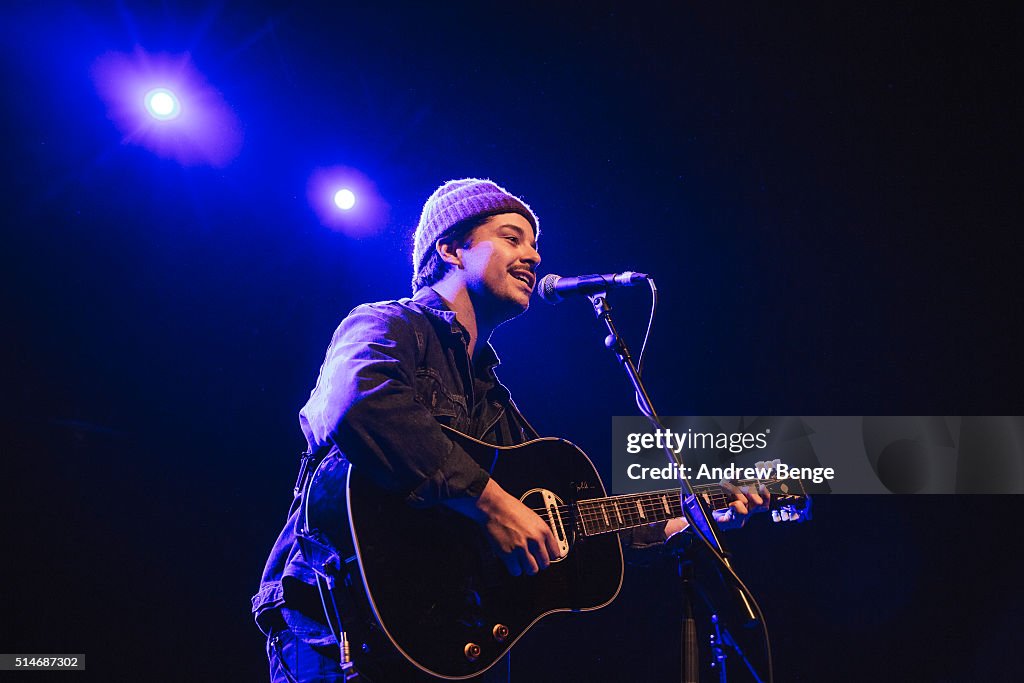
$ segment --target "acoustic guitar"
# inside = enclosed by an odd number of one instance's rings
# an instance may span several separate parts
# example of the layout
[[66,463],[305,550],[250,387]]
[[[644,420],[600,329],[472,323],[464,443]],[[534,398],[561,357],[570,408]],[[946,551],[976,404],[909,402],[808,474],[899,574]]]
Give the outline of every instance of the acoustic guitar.
[[[442,506],[425,509],[411,508],[400,495],[384,490],[350,467],[344,484],[320,471],[332,465],[326,459],[311,479],[307,516],[308,527],[323,540],[349,529],[362,582],[376,622],[400,653],[418,668],[440,678],[465,680],[489,669],[540,619],[555,612],[596,610],[611,603],[621,588],[624,565],[618,531],[682,516],[678,489],[609,497],[591,460],[575,445],[559,438],[543,438],[512,447],[495,447],[445,427],[446,432],[510,493],[537,512],[549,525],[560,546],[560,556],[545,570],[533,576],[511,576],[476,523]],[[776,512],[796,517],[806,497],[799,481],[763,479],[733,483],[768,486]],[[718,484],[694,487],[711,510],[728,508],[729,498]],[[347,510],[337,510],[337,501],[347,500]],[[350,524],[338,526],[344,513]]]

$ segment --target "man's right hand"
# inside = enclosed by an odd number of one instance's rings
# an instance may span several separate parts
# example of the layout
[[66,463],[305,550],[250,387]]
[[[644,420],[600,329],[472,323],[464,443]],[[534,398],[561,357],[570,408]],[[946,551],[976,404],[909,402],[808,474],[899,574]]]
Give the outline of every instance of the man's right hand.
[[533,511],[516,498],[504,491],[492,478],[486,485],[480,497],[476,499],[474,509],[469,515],[478,521],[483,527],[496,552],[512,576],[518,576],[522,574],[533,575],[548,567],[552,559],[560,556],[557,542],[548,525]]

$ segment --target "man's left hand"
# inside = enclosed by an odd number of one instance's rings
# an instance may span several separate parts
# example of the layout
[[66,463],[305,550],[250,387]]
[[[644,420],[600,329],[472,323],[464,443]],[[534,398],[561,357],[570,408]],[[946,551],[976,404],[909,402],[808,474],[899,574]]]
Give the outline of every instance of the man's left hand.
[[[728,508],[713,511],[713,516],[719,528],[727,530],[742,527],[751,515],[769,511],[771,499],[770,493],[763,484],[758,487],[746,486],[737,487],[729,481],[723,481],[720,485],[729,494],[731,499]],[[688,528],[688,523],[684,517],[671,519],[666,525],[665,530],[666,539]]]

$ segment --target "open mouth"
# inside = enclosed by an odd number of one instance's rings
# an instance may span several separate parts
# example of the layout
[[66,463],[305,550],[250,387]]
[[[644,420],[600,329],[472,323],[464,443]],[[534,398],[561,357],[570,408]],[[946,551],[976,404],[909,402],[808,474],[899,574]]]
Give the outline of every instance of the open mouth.
[[528,288],[533,289],[535,279],[533,274],[525,271],[514,271],[509,274],[515,279],[526,284]]

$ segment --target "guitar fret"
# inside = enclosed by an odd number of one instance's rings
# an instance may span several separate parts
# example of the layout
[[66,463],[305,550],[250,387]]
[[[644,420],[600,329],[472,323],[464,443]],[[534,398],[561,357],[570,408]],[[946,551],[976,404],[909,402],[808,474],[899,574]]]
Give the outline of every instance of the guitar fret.
[[631,525],[637,525],[642,524],[642,510],[638,510],[636,507],[639,503],[635,497],[628,499],[627,509],[629,512],[629,517]]
[[605,518],[605,524],[601,525],[601,514],[599,514],[598,507],[602,505],[602,501],[580,501],[577,505],[583,527],[583,531],[584,535],[590,535],[604,531],[610,526]]
[[658,504],[657,498],[653,496],[647,496],[645,502],[645,506],[653,520],[651,521],[659,521],[660,515],[660,507]]

